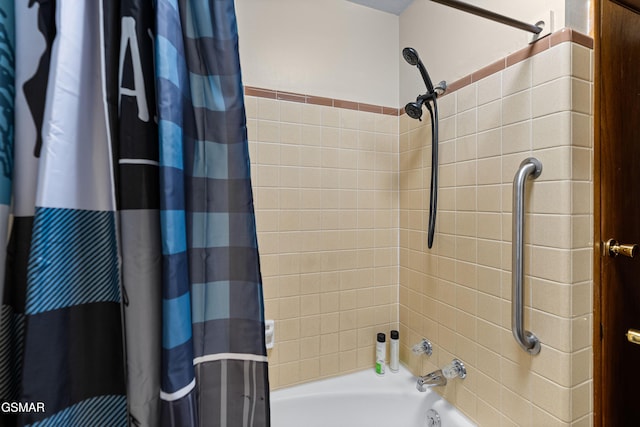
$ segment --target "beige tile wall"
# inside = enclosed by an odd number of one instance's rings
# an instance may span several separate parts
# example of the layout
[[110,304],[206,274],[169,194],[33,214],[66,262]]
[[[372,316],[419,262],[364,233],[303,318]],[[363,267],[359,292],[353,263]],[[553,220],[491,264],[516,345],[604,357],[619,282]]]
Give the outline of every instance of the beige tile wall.
[[374,366],[374,333],[398,328],[398,116],[251,96],[246,96],[246,102],[258,236],[264,285],[265,317],[276,320],[276,345],[269,353],[270,381],[272,389]]
[[[439,391],[480,426],[592,426],[592,359],[591,342],[592,320],[592,137],[591,112],[592,50],[566,41],[440,99],[440,186],[437,232],[433,249],[426,249],[431,149],[429,123],[413,121],[403,114],[400,120],[400,179],[399,254],[401,358],[416,374],[424,374],[443,366],[456,356],[467,364],[468,378],[455,381]],[[532,357],[520,349],[511,335],[511,196],[514,174],[521,161],[533,155],[543,163],[543,174],[527,187],[527,213],[525,234],[526,306],[525,326],[540,338],[543,351]],[[414,356],[409,350],[412,344],[427,336],[435,345],[432,358]]]

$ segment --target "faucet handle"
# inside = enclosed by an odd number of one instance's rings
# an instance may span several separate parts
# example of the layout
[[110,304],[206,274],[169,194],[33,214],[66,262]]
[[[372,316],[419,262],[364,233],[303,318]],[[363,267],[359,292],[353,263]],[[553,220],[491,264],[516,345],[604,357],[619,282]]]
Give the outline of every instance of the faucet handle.
[[421,341],[413,346],[412,351],[413,353],[418,355],[423,354],[430,356],[432,355],[433,349],[432,343],[427,339],[423,338]]
[[466,369],[462,361],[458,359],[453,359],[451,363],[441,369],[444,376],[448,379],[453,379],[458,377],[462,379],[466,378]]

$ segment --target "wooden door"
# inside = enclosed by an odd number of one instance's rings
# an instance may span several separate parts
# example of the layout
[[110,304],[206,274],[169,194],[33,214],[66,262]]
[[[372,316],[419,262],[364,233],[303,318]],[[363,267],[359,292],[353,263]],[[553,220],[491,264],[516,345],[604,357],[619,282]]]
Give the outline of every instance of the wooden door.
[[600,0],[596,19],[595,128],[595,237],[596,244],[595,265],[594,367],[595,426],[639,426],[638,406],[640,402],[640,345],[630,343],[625,336],[629,328],[640,329],[640,254],[633,258],[622,256],[612,258],[604,253],[604,242],[611,238],[623,243],[640,243],[640,0],[626,0],[622,1]]

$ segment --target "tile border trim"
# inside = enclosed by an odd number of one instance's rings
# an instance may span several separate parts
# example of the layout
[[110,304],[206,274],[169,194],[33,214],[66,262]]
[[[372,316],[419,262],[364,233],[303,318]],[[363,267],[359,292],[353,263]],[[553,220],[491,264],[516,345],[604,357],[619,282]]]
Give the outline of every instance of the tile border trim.
[[[572,42],[590,49],[594,49],[594,40],[590,37],[570,28],[564,28],[552,34],[539,40],[532,44],[449,84],[444,96],[507,68],[555,46],[565,42]],[[261,88],[245,86],[244,91],[245,96],[249,96],[332,107],[396,116],[404,115],[404,108],[396,108],[336,99]]]
[[302,94],[245,86],[244,91],[245,96],[252,96],[271,99],[333,107],[395,116],[399,116],[401,112],[399,108],[395,108],[375,105],[344,100],[321,97],[306,94]]
[[508,67],[532,57],[542,52],[565,42],[572,42],[590,49],[594,49],[594,40],[590,37],[570,28],[564,28],[556,32],[535,42],[530,45],[507,56],[493,63],[455,81],[448,85],[445,95],[453,92],[507,68]]

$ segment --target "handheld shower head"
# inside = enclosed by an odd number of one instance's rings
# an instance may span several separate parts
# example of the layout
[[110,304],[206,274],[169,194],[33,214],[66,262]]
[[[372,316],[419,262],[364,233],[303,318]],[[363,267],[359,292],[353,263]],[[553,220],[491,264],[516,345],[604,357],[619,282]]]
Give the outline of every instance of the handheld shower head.
[[410,65],[415,66],[420,62],[419,56],[416,50],[410,47],[405,47],[402,52],[402,54],[404,58]]
[[410,65],[417,66],[419,70],[423,80],[429,93],[433,93],[434,89],[431,79],[417,52],[414,48],[409,47],[405,47],[402,52],[404,58]]

